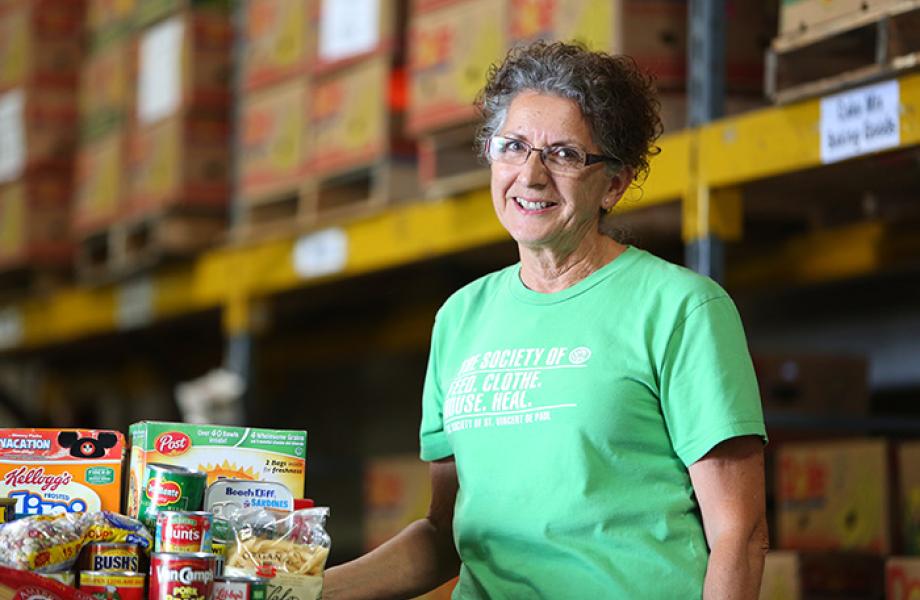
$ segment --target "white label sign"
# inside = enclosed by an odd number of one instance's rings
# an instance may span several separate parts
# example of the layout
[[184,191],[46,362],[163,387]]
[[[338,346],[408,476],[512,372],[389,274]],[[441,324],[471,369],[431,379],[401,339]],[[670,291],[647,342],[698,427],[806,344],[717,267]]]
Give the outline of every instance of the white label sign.
[[320,58],[329,61],[339,60],[373,50],[379,43],[380,0],[323,0],[321,7],[319,41],[319,50]]
[[347,234],[342,230],[335,227],[300,237],[294,246],[293,255],[294,270],[300,275],[307,278],[340,272],[346,265],[348,253],[348,243]]
[[11,307],[4,309],[0,309],[0,349],[8,349],[17,347],[21,344],[23,337],[24,329],[22,317],[20,313],[16,308]]
[[117,315],[117,325],[122,329],[128,329],[141,327],[150,324],[153,318],[154,284],[148,277],[123,284],[118,288],[116,297]]
[[18,178],[24,168],[26,159],[24,121],[25,96],[21,89],[16,89],[4,94],[0,95],[0,182],[9,181]]
[[143,124],[150,124],[175,113],[181,102],[182,64],[182,51],[184,27],[183,21],[178,17],[157,25],[144,35],[140,43],[138,90],[138,119]]
[[900,102],[898,81],[894,80],[853,90],[822,98],[820,124],[822,162],[829,163],[897,146],[900,142]]

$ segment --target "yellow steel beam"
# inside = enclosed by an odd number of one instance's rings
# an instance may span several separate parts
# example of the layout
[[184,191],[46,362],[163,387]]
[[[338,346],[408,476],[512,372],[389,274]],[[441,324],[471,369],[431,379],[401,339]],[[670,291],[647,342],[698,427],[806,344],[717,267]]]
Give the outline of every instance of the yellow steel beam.
[[[781,174],[804,170],[821,164],[820,145],[820,98],[756,111],[710,123],[699,131],[699,154],[701,183],[710,188],[739,184]],[[900,136],[900,148],[920,144],[920,73],[899,77],[901,103]]]

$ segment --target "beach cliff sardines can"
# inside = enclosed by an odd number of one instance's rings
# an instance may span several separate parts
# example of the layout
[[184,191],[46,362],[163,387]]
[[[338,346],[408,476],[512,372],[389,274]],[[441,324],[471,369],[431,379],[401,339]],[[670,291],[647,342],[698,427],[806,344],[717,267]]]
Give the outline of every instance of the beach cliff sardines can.
[[212,552],[213,515],[207,512],[195,511],[161,511],[157,516],[155,538],[155,552]]
[[223,576],[215,579],[213,591],[213,600],[265,600],[267,593],[267,580],[258,577],[242,576]]
[[140,554],[140,549],[136,544],[126,543],[97,542],[86,545],[82,551],[81,562],[82,570],[97,572],[139,572]]
[[213,592],[215,561],[215,555],[208,553],[177,553],[153,552],[151,558],[148,600],[211,600]]
[[207,477],[204,472],[190,470],[179,466],[150,463],[146,468],[139,503],[138,519],[151,531],[155,531],[157,514],[162,511],[196,511],[201,508]]

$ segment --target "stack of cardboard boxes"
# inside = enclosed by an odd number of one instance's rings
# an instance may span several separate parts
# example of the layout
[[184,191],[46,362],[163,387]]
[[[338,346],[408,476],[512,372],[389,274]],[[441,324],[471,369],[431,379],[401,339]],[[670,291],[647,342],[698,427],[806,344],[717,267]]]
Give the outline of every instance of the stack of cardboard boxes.
[[310,2],[306,0],[254,0],[246,4],[242,65],[239,135],[239,162],[240,218],[238,232],[248,235],[266,227],[297,220],[304,173],[306,150],[305,138],[308,115],[309,70],[314,36],[310,26]]
[[81,55],[80,27],[84,17],[85,4],[79,0],[11,0],[0,4],[0,273],[66,265],[69,261],[71,249],[68,239],[70,200],[72,187],[78,69]]
[[215,239],[223,227],[230,186],[230,92],[232,33],[229,2],[217,0],[139,0],[130,7],[123,3],[124,13],[116,20],[101,7],[98,12],[110,18],[92,24],[100,29],[90,31],[91,58],[85,63],[81,85],[82,134],[86,144],[82,154],[75,226],[80,233],[80,267],[89,272],[97,269],[110,275],[142,265],[160,253],[189,250]]
[[306,215],[309,221],[325,220],[340,215],[378,209],[390,202],[411,199],[416,195],[415,146],[404,135],[403,119],[407,96],[404,66],[405,28],[408,4],[403,0],[363,0],[347,3],[330,0],[315,0],[313,4],[313,28],[316,32],[313,71],[314,79],[309,99],[310,111],[307,142],[309,148],[308,169],[312,184],[305,197]]

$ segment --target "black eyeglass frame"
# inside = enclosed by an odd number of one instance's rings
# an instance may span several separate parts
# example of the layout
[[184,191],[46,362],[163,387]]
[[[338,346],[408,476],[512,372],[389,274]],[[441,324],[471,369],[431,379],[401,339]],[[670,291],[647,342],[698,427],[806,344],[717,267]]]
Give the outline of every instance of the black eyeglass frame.
[[526,146],[528,150],[525,158],[521,165],[525,164],[529,158],[530,154],[535,151],[539,152],[541,161],[546,166],[546,156],[544,152],[551,149],[566,148],[570,148],[584,153],[585,157],[584,163],[580,168],[603,162],[615,163],[617,165],[622,165],[623,161],[613,156],[602,155],[585,152],[572,146],[559,145],[553,146],[547,146],[540,148],[532,146],[529,142],[515,138],[510,138],[505,136],[493,135],[488,139],[486,147],[486,154],[491,160],[491,149],[493,140],[500,139],[512,141],[520,143]]

